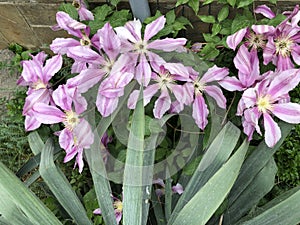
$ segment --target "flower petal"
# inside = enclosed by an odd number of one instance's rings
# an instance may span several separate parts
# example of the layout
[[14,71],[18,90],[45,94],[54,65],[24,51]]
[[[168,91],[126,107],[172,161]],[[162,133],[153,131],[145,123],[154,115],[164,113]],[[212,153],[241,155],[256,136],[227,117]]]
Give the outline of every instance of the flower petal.
[[229,69],[224,67],[223,68],[217,67],[215,64],[214,66],[208,69],[207,71],[200,80],[201,82],[206,83],[214,81],[218,81],[224,79],[229,73]]
[[46,63],[43,69],[43,76],[41,80],[43,81],[43,83],[47,84],[52,77],[61,69],[63,63],[62,56],[60,55],[56,55],[46,61]]
[[103,117],[106,117],[112,114],[117,107],[118,105],[118,97],[114,98],[108,98],[100,94],[97,95],[96,105],[98,110]]
[[222,80],[218,82],[219,84],[220,85],[225,89],[229,91],[241,91],[245,88],[244,87],[240,81],[235,77],[230,77],[228,76],[226,77]]
[[234,50],[235,50],[237,46],[243,39],[248,29],[249,28],[244,28],[231,35],[227,37],[226,44],[227,42],[228,47]]
[[48,105],[44,103],[36,103],[33,107],[33,114],[38,121],[44,124],[53,124],[61,122],[63,122],[65,114],[60,110],[57,107]]
[[156,40],[148,44],[147,48],[149,49],[153,49],[162,50],[167,52],[179,50],[182,50],[182,48],[185,44],[187,40],[184,38],[175,38],[177,39],[170,38],[166,38],[161,40]]
[[199,128],[203,130],[206,126],[208,122],[207,118],[209,112],[206,104],[204,99],[202,95],[197,95],[195,98],[193,105],[193,109],[192,116],[194,119]]
[[295,124],[300,123],[300,105],[296,103],[292,103],[290,102],[288,103],[274,104],[273,106],[272,113],[277,117],[285,122]]
[[267,6],[265,5],[261,5],[257,7],[256,8],[254,11],[256,14],[260,14],[259,13],[266,17],[267,18],[271,19],[275,17],[275,13]]
[[216,101],[218,106],[221,108],[226,109],[226,100],[225,96],[224,96],[222,91],[219,87],[214,85],[209,85],[211,86],[206,86],[204,92],[210,96]]
[[62,55],[67,53],[68,49],[71,47],[80,46],[80,42],[79,41],[72,38],[55,38],[50,45],[50,48],[54,53],[58,54],[62,54]]
[[75,46],[77,47],[72,47],[68,49],[67,54],[67,56],[77,61],[86,63],[90,63],[98,65],[100,64],[100,65],[105,63],[105,61],[103,58],[103,57],[93,50],[87,47],[83,46]]
[[149,83],[151,78],[151,69],[149,64],[144,54],[143,53],[140,57],[140,60],[136,68],[135,77],[139,84],[141,85],[148,86]]
[[268,147],[272,148],[278,142],[281,137],[281,131],[278,125],[272,118],[269,114],[265,113],[263,115],[264,120],[265,136],[265,141]]
[[162,30],[166,21],[165,17],[163,16],[161,16],[146,26],[144,36],[144,40],[147,41],[150,39],[155,35],[161,30]]
[[156,101],[154,106],[153,113],[155,118],[161,119],[165,112],[170,109],[171,103],[171,99],[167,90],[166,91],[162,91],[161,95],[159,97]]

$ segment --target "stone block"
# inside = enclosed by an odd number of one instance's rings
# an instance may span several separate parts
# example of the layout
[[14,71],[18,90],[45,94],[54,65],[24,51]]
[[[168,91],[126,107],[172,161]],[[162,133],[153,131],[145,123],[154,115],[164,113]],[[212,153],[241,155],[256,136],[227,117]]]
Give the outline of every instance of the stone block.
[[10,42],[14,42],[27,47],[30,48],[37,46],[40,46],[41,43],[39,42],[37,38],[32,31],[31,27],[28,24],[15,5],[0,4],[0,22],[1,32],[4,38]]
[[26,19],[29,24],[32,25],[54,25],[56,22],[55,16],[60,4],[55,4],[35,3],[28,3],[26,4],[18,4],[17,6],[19,10]]

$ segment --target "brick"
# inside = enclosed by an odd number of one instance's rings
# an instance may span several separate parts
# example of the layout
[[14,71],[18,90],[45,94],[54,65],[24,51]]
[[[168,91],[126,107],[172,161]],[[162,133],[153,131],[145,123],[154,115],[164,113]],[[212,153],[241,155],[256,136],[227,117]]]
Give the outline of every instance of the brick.
[[34,3],[30,3],[28,4],[18,4],[17,6],[19,10],[23,15],[26,19],[29,24],[32,25],[53,25],[57,22],[56,21],[55,17],[57,10],[58,12],[59,4],[51,4],[39,3],[41,4]]
[[40,45],[40,43],[23,17],[19,12],[16,6],[11,4],[10,5],[0,4],[0,25],[2,34],[9,42],[13,42],[18,43],[29,48]]

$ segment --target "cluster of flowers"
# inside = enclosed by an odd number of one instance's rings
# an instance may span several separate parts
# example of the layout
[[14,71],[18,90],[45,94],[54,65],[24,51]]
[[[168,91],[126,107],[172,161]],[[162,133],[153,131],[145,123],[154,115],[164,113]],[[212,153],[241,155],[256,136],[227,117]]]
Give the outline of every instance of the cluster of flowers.
[[[83,149],[90,147],[94,140],[93,133],[89,124],[83,117],[83,113],[88,109],[87,100],[81,95],[96,85],[99,85],[95,104],[100,114],[104,117],[111,115],[118,106],[119,98],[124,95],[124,90],[127,85],[134,80],[144,87],[143,101],[145,106],[149,103],[155,94],[160,93],[154,105],[153,114],[155,118],[161,118],[167,112],[178,113],[183,110],[185,106],[191,106],[193,118],[200,129],[204,130],[208,122],[208,107],[205,101],[204,94],[211,96],[220,108],[226,109],[226,100],[220,87],[230,91],[244,91],[238,106],[237,114],[243,117],[244,132],[250,141],[255,130],[260,134],[259,119],[263,117],[266,144],[270,147],[274,146],[281,136],[280,129],[271,115],[290,123],[300,123],[300,105],[290,102],[288,92],[297,86],[300,80],[300,71],[293,68],[295,63],[300,62],[299,29],[298,23],[300,13],[298,5],[293,12],[287,12],[287,18],[276,27],[264,25],[254,25],[250,28],[245,28],[228,37],[227,42],[230,48],[235,49],[245,37],[246,41],[240,45],[235,58],[234,63],[239,72],[238,77],[231,77],[227,68],[212,67],[202,76],[191,67],[187,67],[180,63],[167,62],[154,51],[158,50],[168,52],[176,51],[181,52],[189,51],[183,46],[187,43],[185,38],[152,40],[155,35],[164,28],[166,20],[163,15],[146,26],[142,36],[142,23],[138,20],[129,21],[124,26],[113,28],[108,22],[91,37],[89,27],[83,23],[73,19],[66,12],[58,12],[56,16],[57,25],[52,28],[56,30],[63,29],[75,38],[56,38],[49,47],[56,55],[46,61],[46,54],[42,52],[34,56],[30,60],[22,62],[23,71],[17,84],[29,87],[23,113],[26,117],[25,126],[27,131],[36,129],[42,124],[64,123],[65,129],[57,133],[60,145],[66,152],[65,163],[76,156],[76,164],[81,172],[83,168]],[[74,60],[71,72],[78,74],[53,90],[49,81],[62,67],[62,55],[66,55]],[[273,63],[277,69],[260,75],[258,52],[263,50],[264,64]],[[130,109],[134,109],[140,92],[136,90],[131,93],[127,105]],[[275,14],[265,5],[257,8],[255,13],[261,13],[269,18],[273,18]],[[79,9],[82,15],[81,19],[93,19],[82,5]]]
[[[237,115],[243,116],[243,121],[244,133],[248,135],[248,141],[252,139],[254,131],[262,135],[259,125],[259,119],[263,116],[263,121],[265,141],[268,146],[272,147],[277,143],[281,136],[281,132],[279,127],[272,117],[272,115],[286,122],[295,124],[300,122],[300,105],[295,103],[290,102],[289,92],[297,86],[300,80],[300,70],[295,68],[295,64],[300,65],[300,28],[298,25],[300,18],[299,6],[296,6],[292,12],[284,12],[287,18],[275,27],[267,25],[255,25],[240,30],[227,38],[228,47],[234,50],[239,46],[234,62],[235,66],[238,70],[238,77],[227,77],[220,82],[221,86],[230,91],[244,91],[238,105]],[[265,4],[256,8],[255,13],[260,13],[271,20],[276,15]],[[262,53],[264,65],[273,64],[276,70],[260,74],[260,64],[258,54]]]

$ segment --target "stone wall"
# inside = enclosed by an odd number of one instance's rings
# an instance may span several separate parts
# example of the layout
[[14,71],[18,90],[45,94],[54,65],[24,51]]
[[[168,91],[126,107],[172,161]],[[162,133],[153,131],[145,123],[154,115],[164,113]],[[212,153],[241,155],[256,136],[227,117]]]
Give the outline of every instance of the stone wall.
[[[61,37],[67,34],[63,31],[54,32],[50,28],[50,26],[55,24],[55,14],[59,6],[63,2],[72,2],[72,0],[0,0],[0,49],[6,48],[10,43],[14,42],[29,48],[47,48],[47,45],[56,37]],[[187,8],[184,11],[184,15],[190,19],[194,25],[194,29],[190,29],[186,31],[186,36],[193,40],[197,40],[202,32],[207,32],[209,28],[207,24],[201,23],[198,18],[193,15],[193,12]],[[164,12],[175,6],[176,0],[149,0],[152,12],[157,8]],[[295,4],[299,3],[299,0],[289,1],[280,0],[282,1],[278,1],[278,10],[282,11],[287,8],[293,8]],[[210,7],[206,6],[201,8],[199,13],[203,15],[210,13],[217,13],[220,7],[217,3]],[[93,6],[107,1],[103,0],[88,0]],[[128,1],[123,1],[123,7],[129,7]]]

